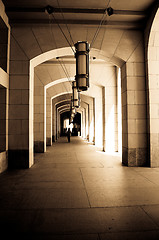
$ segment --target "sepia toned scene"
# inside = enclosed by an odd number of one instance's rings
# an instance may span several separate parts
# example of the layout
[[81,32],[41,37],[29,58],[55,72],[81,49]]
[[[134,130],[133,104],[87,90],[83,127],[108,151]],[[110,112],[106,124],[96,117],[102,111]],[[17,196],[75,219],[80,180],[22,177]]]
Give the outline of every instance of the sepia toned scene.
[[159,235],[159,0],[153,0],[45,0],[0,0],[0,233],[1,239],[44,240],[159,240]]

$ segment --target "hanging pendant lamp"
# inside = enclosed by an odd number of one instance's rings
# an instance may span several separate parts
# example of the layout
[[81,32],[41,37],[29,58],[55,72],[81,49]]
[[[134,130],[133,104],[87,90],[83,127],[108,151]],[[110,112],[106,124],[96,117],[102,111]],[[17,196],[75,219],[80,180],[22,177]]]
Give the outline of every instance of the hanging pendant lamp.
[[72,90],[73,94],[72,101],[72,107],[79,108],[80,104],[80,94],[77,90],[76,81],[73,81],[72,84]]
[[76,51],[75,55],[76,61],[76,75],[75,77],[77,85],[77,90],[80,91],[84,91],[88,90],[89,84],[89,44],[85,41],[78,41],[75,45],[75,49]]
[[73,123],[73,121],[75,114],[71,112],[73,111],[70,111],[70,115],[69,122],[72,123]]
[[76,113],[76,108],[74,107],[73,106],[71,113],[74,117]]
[[70,112],[69,123],[72,123],[76,112],[75,107],[73,107],[73,99],[71,95],[71,101],[70,108]]

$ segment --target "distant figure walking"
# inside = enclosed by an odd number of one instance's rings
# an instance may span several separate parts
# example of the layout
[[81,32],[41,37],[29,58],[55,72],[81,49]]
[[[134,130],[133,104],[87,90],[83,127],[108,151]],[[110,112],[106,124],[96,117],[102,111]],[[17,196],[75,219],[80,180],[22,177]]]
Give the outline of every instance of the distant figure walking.
[[68,128],[67,134],[68,142],[70,142],[70,137],[71,131],[70,133],[70,128]]

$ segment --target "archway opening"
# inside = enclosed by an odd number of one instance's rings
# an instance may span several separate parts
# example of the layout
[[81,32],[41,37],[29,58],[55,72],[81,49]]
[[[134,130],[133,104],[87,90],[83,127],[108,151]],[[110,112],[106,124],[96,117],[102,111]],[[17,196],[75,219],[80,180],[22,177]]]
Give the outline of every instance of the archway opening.
[[61,136],[66,136],[67,134],[68,129],[70,126],[69,117],[69,113],[70,115],[69,111],[67,111],[63,113],[60,115],[60,121],[61,125],[60,123],[61,131]]
[[74,118],[73,123],[72,136],[81,136],[81,114],[77,112]]
[[[82,128],[83,128],[84,137],[88,140],[93,136],[93,140],[97,146],[104,150],[107,150],[104,146],[106,143],[106,140],[104,143],[104,134],[106,137],[106,133],[108,137],[107,131],[104,133],[105,129],[104,124],[108,124],[104,115],[106,113],[106,109],[103,109],[103,106],[110,108],[110,99],[114,98],[116,109],[118,104],[117,95],[117,81],[116,68],[112,64],[108,66],[108,74],[105,73],[105,66],[102,71],[103,76],[102,76],[100,72],[100,80],[98,74],[100,70],[99,69],[95,75],[94,66],[92,68],[92,73],[93,79],[98,79],[95,83],[93,82],[91,83],[91,87],[86,95],[95,99],[93,102],[88,104],[89,108],[85,106],[82,114],[79,113],[81,117],[82,121],[82,126],[79,124],[75,127],[79,129],[72,134],[82,135]],[[34,80],[34,86],[37,85],[37,89],[33,93],[37,93],[44,99],[39,104],[42,112],[40,114],[42,115],[36,115],[42,119],[41,123],[41,128],[43,132],[42,141],[41,140],[42,146],[42,152],[46,151],[46,144],[49,142],[47,138],[47,122],[46,118],[48,111],[47,112],[48,101],[54,97],[60,96],[62,94],[70,92],[70,90],[65,92],[64,88],[67,88],[65,82],[67,83],[69,79],[63,78],[59,79],[57,71],[53,71],[57,73],[54,79],[49,73],[50,80],[44,77],[44,71],[41,71],[42,78],[46,81],[42,83],[41,79],[39,79],[37,72],[33,74],[31,79]],[[35,62],[31,60],[32,69],[33,73],[34,73],[34,67],[44,65],[40,63],[45,63],[50,59],[56,59],[57,51],[51,51],[48,55],[48,57],[45,53],[41,60],[38,57],[34,58]],[[116,136],[112,139],[112,143],[116,141],[111,151],[118,150],[118,143],[122,142],[117,138],[122,137],[118,135],[118,127],[110,128]],[[112,117],[115,120],[115,125],[118,125],[118,120],[117,118],[122,116],[117,113],[117,109],[113,112],[113,116],[107,112],[107,116],[111,117],[111,120],[108,122],[112,122]],[[59,135],[62,130],[57,129],[57,122],[60,120],[56,120],[56,124],[53,125],[56,129],[54,137],[52,134],[51,140],[57,139]],[[65,49],[58,51],[59,56],[65,56],[71,55],[68,49],[66,47]],[[112,87],[114,87],[115,93],[113,96],[109,94],[109,97],[103,93],[103,89],[112,90]],[[100,63],[95,61],[93,64],[104,66],[106,64],[105,60],[100,60],[99,59]],[[92,111],[92,117],[90,121],[89,116],[89,112]],[[58,90],[56,91],[58,85],[61,86],[61,92]],[[115,85],[111,85],[112,78],[114,82],[116,81]],[[36,110],[35,101],[33,101],[35,112]],[[104,75],[108,77],[103,81],[103,77]],[[34,127],[35,125],[35,113],[34,111]],[[104,98],[104,94],[107,98],[108,97],[106,102]],[[53,88],[53,96],[50,89]],[[108,139],[107,143],[111,143]],[[39,95],[36,99],[39,100]],[[40,125],[39,121],[38,123],[39,127]],[[39,132],[37,131],[39,136],[40,136]],[[93,127],[95,130],[92,131]],[[97,51],[94,53],[97,54]],[[50,53],[53,52],[53,54]],[[38,84],[35,83],[38,82]]]

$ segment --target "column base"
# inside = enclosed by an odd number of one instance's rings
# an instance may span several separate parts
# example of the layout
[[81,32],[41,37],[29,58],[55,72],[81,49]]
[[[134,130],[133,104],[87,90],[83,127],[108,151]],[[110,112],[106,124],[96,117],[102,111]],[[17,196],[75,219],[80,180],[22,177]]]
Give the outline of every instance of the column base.
[[159,168],[159,146],[156,144],[155,146],[151,146],[150,155],[150,161],[151,159],[150,166],[153,168]]
[[152,133],[148,135],[149,143],[150,149],[149,147],[149,152],[150,166],[153,168],[159,168],[159,133]]
[[130,167],[144,167],[148,166],[148,161],[147,163],[148,157],[147,148],[128,148],[130,149],[123,147],[122,150],[122,164],[127,166]]
[[46,146],[51,146],[52,144],[52,140],[51,142],[52,139],[47,137],[46,140]]
[[17,168],[22,169],[29,168],[29,150],[8,150],[8,168],[13,169],[13,168]]
[[5,172],[3,171],[7,170],[8,166],[8,151],[3,151],[5,152],[1,152],[0,155],[0,173]]
[[44,153],[44,142],[42,141],[34,141],[34,153]]

